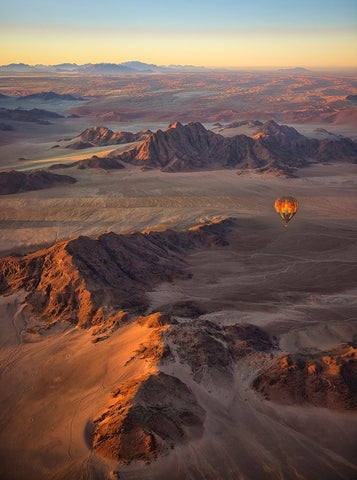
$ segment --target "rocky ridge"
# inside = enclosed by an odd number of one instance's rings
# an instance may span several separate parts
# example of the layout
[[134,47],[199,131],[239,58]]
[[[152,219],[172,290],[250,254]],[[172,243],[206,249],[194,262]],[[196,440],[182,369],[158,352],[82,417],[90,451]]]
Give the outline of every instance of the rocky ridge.
[[80,149],[85,148],[89,148],[93,146],[104,146],[131,143],[145,140],[148,136],[152,134],[151,130],[147,130],[136,133],[121,131],[115,133],[111,130],[105,127],[96,126],[98,127],[92,127],[85,130],[78,136],[78,141],[68,145],[67,148]]
[[263,370],[253,382],[253,388],[267,399],[285,404],[308,404],[333,409],[355,410],[357,406],[357,392],[356,388],[357,370],[357,350],[354,345],[344,344],[332,350],[311,354],[285,354],[275,357]]
[[[252,169],[256,172],[287,176],[294,176],[296,169],[305,167],[314,162],[325,162],[334,161],[357,162],[357,144],[348,138],[340,137],[310,139],[302,135],[293,128],[271,120],[265,123],[259,122],[248,122],[256,130],[253,136],[241,135],[226,137],[207,129],[199,122],[190,123],[185,126],[178,122],[170,125],[165,131],[159,130],[153,133],[148,130],[135,134],[128,132],[113,132],[105,127],[95,127],[85,130],[74,143],[68,145],[67,148],[83,149],[95,145],[102,146],[137,142],[141,143],[124,152],[112,151],[109,155],[98,160],[95,156],[80,162],[68,163],[67,167],[114,169],[122,168],[124,163],[140,166],[142,169],[157,168],[166,172],[179,172],[236,168],[240,170]],[[51,168],[65,168],[64,164],[54,166]],[[241,125],[247,123],[243,121],[231,125]],[[95,167],[90,167],[92,159]]]
[[323,162],[334,161],[342,161],[357,162],[357,144],[348,138],[318,139],[309,139],[298,133],[294,128],[278,124],[271,120],[258,127],[257,133],[252,137],[244,135],[239,135],[227,138],[208,130],[200,123],[190,123],[185,126],[178,122],[169,126],[165,131],[159,130],[155,133],[149,135],[143,143],[129,150],[118,155],[113,154],[115,159],[137,165],[155,167],[167,172],[188,171],[225,168],[254,169],[262,172],[271,171],[291,175],[295,169],[309,165],[313,161]]
[[99,236],[96,240],[82,236],[63,242],[58,243],[51,247],[22,257],[14,256],[6,257],[0,260],[0,293],[24,288],[28,293],[26,300],[35,316],[49,325],[60,321],[84,327],[95,325],[101,325],[124,311],[139,312],[147,307],[145,292],[160,282],[169,281],[179,277],[184,278],[190,274],[185,270],[183,254],[193,249],[227,244],[225,237],[232,223],[228,219],[215,224],[201,225],[199,229],[179,232],[168,230],[164,232],[137,233],[126,235],[107,233]]
[[45,189],[60,184],[72,184],[76,182],[75,178],[65,175],[59,175],[43,170],[38,170],[23,172],[12,170],[7,170],[3,171],[0,171],[0,195],[14,194],[15,193]]

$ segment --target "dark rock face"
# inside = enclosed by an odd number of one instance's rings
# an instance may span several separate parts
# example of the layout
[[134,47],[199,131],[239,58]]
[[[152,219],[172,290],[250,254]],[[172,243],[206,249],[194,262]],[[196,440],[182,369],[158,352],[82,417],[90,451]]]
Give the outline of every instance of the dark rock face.
[[229,347],[231,354],[235,361],[236,361],[250,353],[259,352],[267,353],[278,347],[277,345],[276,339],[271,337],[266,331],[256,326],[249,324],[246,325],[242,324],[236,324],[224,327],[224,331],[227,344]]
[[200,304],[194,301],[189,300],[180,301],[162,306],[160,306],[160,311],[169,314],[173,314],[180,317],[196,318],[203,314],[207,313],[206,309]]
[[119,399],[94,421],[96,426],[93,435],[93,447],[100,455],[117,460],[120,464],[127,464],[134,460],[142,460],[148,462],[158,456],[166,453],[178,443],[183,443],[187,441],[187,428],[192,427],[202,430],[205,416],[205,412],[199,405],[191,390],[178,378],[159,372],[156,376],[154,374],[127,382],[114,392],[113,397]]
[[125,168],[123,164],[113,158],[101,158],[94,155],[91,158],[82,160],[69,165],[70,166],[74,166],[79,169],[89,169],[91,168],[107,170],[117,169],[121,169]]
[[178,277],[185,278],[189,275],[184,269],[184,254],[193,249],[227,244],[225,237],[231,223],[227,220],[217,224],[202,226],[196,230],[177,232],[170,230],[145,234],[138,233],[127,235],[119,235],[112,233],[102,234],[96,241],[85,236],[56,244],[52,247],[21,257],[10,256],[0,260],[0,293],[24,288],[29,292],[27,300],[35,315],[50,323],[61,321],[73,323],[83,327],[103,323],[108,316],[124,309],[136,312],[141,311],[148,305],[144,293],[160,282],[173,280]]
[[90,143],[88,142],[78,141],[76,142],[75,142],[66,146],[66,148],[70,148],[75,150],[79,150],[91,148],[94,146]]
[[233,364],[231,354],[227,347],[219,338],[219,332],[202,326],[194,328],[186,328],[181,325],[171,327],[167,337],[176,345],[176,353],[181,363],[190,366],[193,378],[198,383],[212,379],[217,385],[223,381],[231,381],[233,373]]
[[295,354],[283,355],[275,358],[253,382],[253,388],[267,399],[281,403],[290,404],[306,404],[333,409],[357,409],[357,349],[351,345],[343,344],[332,351],[309,355]]
[[223,137],[205,129],[200,123],[191,123],[184,127],[183,125],[178,122],[168,127],[164,132],[160,130],[153,134],[151,134],[143,144],[131,150],[120,155],[121,159],[137,165],[150,165],[168,171],[175,171],[196,170],[207,168],[213,164],[219,165],[219,160],[215,160],[214,152],[223,139]]
[[86,159],[64,164],[54,164],[49,167],[50,170],[63,169],[70,168],[87,169],[110,170],[116,170],[125,168],[123,164],[115,158],[107,157],[98,157],[96,154],[91,157]]
[[239,324],[223,327],[208,321],[198,320],[194,322],[190,321],[171,325],[167,333],[167,338],[175,348],[175,353],[182,364],[186,364],[190,366],[194,380],[199,383],[213,380],[216,385],[226,382],[231,382],[233,378],[233,366],[235,362],[248,355],[262,352],[266,353],[272,351],[276,346],[275,342],[264,330],[252,325]]
[[357,95],[347,95],[346,98],[346,100],[353,102],[357,102]]
[[39,190],[49,188],[57,184],[65,183],[72,184],[76,182],[76,180],[70,176],[54,174],[50,172],[42,170],[38,170],[25,172],[21,172],[12,170],[8,170],[0,172],[0,195],[10,194],[34,190]]
[[140,166],[152,166],[169,172],[224,168],[248,168],[274,172],[279,171],[290,174],[293,169],[308,165],[311,160],[322,161],[336,160],[341,161],[357,161],[357,146],[352,140],[345,138],[317,140],[307,138],[297,132],[294,128],[279,125],[273,121],[269,121],[259,127],[258,133],[252,137],[241,135],[227,138],[206,129],[199,123],[190,123],[185,126],[179,123],[172,124],[164,131],[159,130],[155,133],[150,135],[142,144],[117,156],[118,159]]

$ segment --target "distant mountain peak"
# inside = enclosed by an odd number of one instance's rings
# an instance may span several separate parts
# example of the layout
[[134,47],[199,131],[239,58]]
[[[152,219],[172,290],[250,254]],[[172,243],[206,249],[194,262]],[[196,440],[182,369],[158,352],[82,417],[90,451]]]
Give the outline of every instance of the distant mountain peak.
[[183,126],[180,122],[176,122],[171,124],[165,129],[165,132],[171,129],[182,128],[183,128]]
[[287,136],[291,139],[301,139],[304,137],[297,130],[292,127],[285,125],[280,125],[273,120],[269,120],[263,124],[264,125],[259,126],[257,130],[258,134],[263,134],[268,136],[281,135],[287,137]]
[[14,63],[6,65],[0,65],[0,71],[13,72],[54,72],[62,73],[67,71],[80,73],[105,75],[106,74],[140,74],[159,73],[182,72],[200,72],[208,70],[204,67],[198,67],[190,65],[172,65],[168,66],[151,64],[139,61],[126,61],[128,62],[116,63],[109,62],[89,63],[81,65],[67,62],[55,65],[44,65],[40,64],[32,65],[21,63]]
[[283,73],[290,73],[292,74],[297,73],[295,74],[304,73],[311,73],[312,71],[308,69],[301,67],[296,67],[292,68],[287,68],[279,69],[278,72]]

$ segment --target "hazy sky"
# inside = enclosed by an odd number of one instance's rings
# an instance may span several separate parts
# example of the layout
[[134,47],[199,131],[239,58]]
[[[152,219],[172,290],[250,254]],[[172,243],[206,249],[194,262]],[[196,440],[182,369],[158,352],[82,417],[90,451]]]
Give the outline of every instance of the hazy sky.
[[135,60],[159,64],[188,64],[214,66],[302,66],[306,67],[343,66],[357,66],[357,0],[255,0],[251,1],[229,0],[177,0],[173,2],[158,0],[57,0],[0,0],[0,64],[16,62],[51,64],[65,62],[85,63],[90,62],[119,62]]

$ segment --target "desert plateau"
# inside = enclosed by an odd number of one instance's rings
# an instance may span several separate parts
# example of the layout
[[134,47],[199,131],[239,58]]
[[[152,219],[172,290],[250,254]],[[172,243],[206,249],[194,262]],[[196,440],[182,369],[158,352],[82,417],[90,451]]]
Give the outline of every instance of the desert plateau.
[[[352,480],[357,477],[357,194],[357,76],[350,72],[311,71],[303,68],[253,71],[197,68],[128,62],[124,64],[9,65],[0,67],[0,479],[10,480]],[[299,210],[286,228],[273,208],[276,198],[290,195],[298,200]]]

